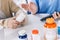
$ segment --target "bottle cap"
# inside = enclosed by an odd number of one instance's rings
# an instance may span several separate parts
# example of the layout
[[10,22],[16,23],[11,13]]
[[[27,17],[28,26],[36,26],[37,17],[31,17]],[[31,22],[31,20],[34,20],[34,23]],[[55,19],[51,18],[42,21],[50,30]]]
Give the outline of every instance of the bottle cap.
[[52,18],[47,18],[46,20],[46,24],[47,23],[49,24],[54,23],[54,19]]
[[36,30],[32,30],[32,34],[38,34],[39,32],[39,31],[35,29]]
[[46,28],[56,28],[56,23],[55,23],[53,18],[49,18],[45,20],[47,21],[46,22],[44,26]]
[[22,36],[26,34],[26,31],[24,30],[22,30],[17,33]]

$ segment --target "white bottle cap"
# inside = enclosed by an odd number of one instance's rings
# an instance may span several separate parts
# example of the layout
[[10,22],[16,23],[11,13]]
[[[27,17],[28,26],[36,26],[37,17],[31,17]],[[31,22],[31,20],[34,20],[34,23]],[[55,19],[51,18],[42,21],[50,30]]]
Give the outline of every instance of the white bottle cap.
[[17,33],[22,36],[26,34],[26,31],[24,30],[22,30]]
[[25,19],[26,15],[23,13],[21,13],[21,15],[20,13],[16,19],[16,21],[21,22]]

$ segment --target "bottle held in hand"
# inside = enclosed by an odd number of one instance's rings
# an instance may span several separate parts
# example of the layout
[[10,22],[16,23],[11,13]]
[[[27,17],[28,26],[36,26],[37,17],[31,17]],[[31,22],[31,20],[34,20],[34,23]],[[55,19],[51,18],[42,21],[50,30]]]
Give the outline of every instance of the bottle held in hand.
[[26,15],[23,13],[19,14],[16,18],[16,21],[21,22],[26,18]]

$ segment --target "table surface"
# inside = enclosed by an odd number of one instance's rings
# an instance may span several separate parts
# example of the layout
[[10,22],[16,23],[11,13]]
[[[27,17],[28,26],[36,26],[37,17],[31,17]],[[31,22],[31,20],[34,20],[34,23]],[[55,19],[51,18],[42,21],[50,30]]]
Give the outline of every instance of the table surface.
[[[40,21],[40,17],[42,18],[43,15],[40,16],[40,14],[39,16],[35,15],[28,15],[28,24],[22,27],[18,27],[17,29],[6,29],[8,28],[4,29],[5,35],[5,40],[19,40],[18,35],[18,31],[22,30],[26,30],[26,32],[28,35],[28,40],[31,40],[31,31],[34,29],[38,29],[40,33],[42,40],[44,40],[43,37],[44,36],[43,33],[44,33],[43,28],[44,22],[42,22]],[[45,16],[45,15],[44,14],[44,16]]]

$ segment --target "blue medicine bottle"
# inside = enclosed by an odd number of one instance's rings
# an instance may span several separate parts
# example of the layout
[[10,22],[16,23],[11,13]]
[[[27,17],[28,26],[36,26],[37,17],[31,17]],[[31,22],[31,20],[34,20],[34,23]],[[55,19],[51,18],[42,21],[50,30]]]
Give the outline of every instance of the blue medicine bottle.
[[58,39],[60,39],[60,19],[58,22]]

